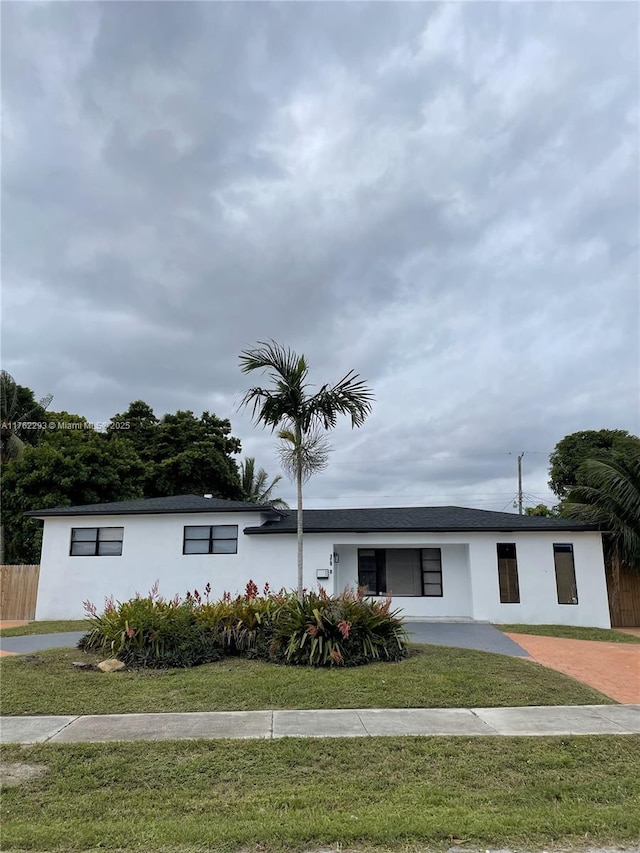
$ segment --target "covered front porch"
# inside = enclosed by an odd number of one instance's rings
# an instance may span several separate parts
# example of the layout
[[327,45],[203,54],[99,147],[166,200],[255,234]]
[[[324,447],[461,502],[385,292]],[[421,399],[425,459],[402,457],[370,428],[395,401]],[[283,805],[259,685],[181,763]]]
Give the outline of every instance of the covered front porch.
[[338,593],[346,588],[364,587],[367,595],[374,597],[392,597],[394,608],[401,608],[405,617],[468,619],[473,618],[473,608],[468,544],[447,543],[406,546],[381,542],[373,544],[334,544],[331,562],[334,592]]

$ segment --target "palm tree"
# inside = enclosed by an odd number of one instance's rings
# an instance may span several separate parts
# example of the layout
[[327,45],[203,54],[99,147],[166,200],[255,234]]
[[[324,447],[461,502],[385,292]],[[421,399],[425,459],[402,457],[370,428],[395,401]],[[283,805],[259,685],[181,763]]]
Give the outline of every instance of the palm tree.
[[243,374],[259,370],[266,373],[272,384],[271,388],[253,387],[246,392],[241,402],[241,406],[251,406],[254,422],[279,430],[278,435],[281,440],[281,456],[286,467],[295,477],[297,488],[297,529],[298,597],[302,602],[304,581],[303,570],[303,498],[302,483],[315,471],[326,466],[328,449],[323,432],[336,427],[338,415],[349,415],[352,427],[361,426],[371,411],[373,393],[352,369],[335,385],[324,384],[316,393],[311,393],[308,381],[308,366],[304,355],[299,355],[272,340],[242,351],[240,355],[240,366]]
[[288,504],[280,498],[272,497],[272,493],[277,484],[281,481],[282,477],[278,474],[267,486],[268,476],[266,470],[262,468],[255,472],[255,457],[246,457],[244,461],[240,463],[241,487],[243,500],[251,503],[268,505],[278,509],[288,509]]
[[617,609],[620,593],[620,572],[622,567],[632,571],[640,571],[640,440],[631,436],[606,458],[588,460],[578,469],[582,484],[574,487],[562,505],[562,515],[600,525],[604,533],[605,558],[610,566],[614,584],[612,608]]

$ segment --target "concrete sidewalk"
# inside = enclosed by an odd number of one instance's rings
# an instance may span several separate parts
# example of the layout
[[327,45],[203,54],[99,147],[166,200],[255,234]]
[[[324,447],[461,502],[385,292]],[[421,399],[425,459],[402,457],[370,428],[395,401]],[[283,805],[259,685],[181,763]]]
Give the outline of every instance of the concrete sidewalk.
[[273,739],[287,737],[445,736],[459,735],[510,736],[543,736],[640,733],[640,705],[595,705],[591,706],[545,706],[512,708],[309,710],[135,714],[92,716],[0,717],[0,743],[62,743],[202,739]]

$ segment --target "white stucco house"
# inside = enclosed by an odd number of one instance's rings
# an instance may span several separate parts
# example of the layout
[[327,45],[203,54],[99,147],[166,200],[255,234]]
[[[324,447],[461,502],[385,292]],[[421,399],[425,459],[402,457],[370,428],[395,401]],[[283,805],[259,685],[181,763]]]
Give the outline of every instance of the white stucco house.
[[[496,622],[610,627],[601,535],[595,527],[564,519],[534,517],[449,506],[429,507],[304,510],[305,586],[322,585],[330,594],[363,585],[370,596],[390,596],[405,617],[478,620]],[[212,597],[243,592],[247,581],[252,578],[261,590],[266,581],[272,589],[296,587],[296,510],[279,511],[263,506],[192,495],[178,496],[32,511],[26,515],[45,521],[36,619],[83,618],[83,601],[90,600],[100,609],[107,595],[123,601],[137,593],[146,594],[157,579],[161,594],[168,597],[212,585]]]

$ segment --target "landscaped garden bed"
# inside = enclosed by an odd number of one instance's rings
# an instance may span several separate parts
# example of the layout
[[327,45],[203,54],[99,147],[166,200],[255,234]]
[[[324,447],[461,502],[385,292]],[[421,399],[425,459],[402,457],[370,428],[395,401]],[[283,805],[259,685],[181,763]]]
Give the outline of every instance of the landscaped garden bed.
[[189,667],[212,662],[226,656],[240,656],[291,665],[304,665],[320,667],[355,666],[381,661],[398,661],[407,655],[407,634],[397,613],[390,610],[391,600],[379,601],[364,597],[362,590],[330,596],[323,591],[298,594],[281,590],[274,594],[266,584],[261,596],[256,585],[250,579],[244,594],[232,599],[226,592],[221,600],[209,601],[210,588],[208,583],[202,596],[198,591],[168,600],[159,595],[156,583],[147,597],[138,596],[122,603],[108,599],[101,614],[91,602],[84,602],[91,628],[79,645],[80,649],[107,654],[132,667]]

